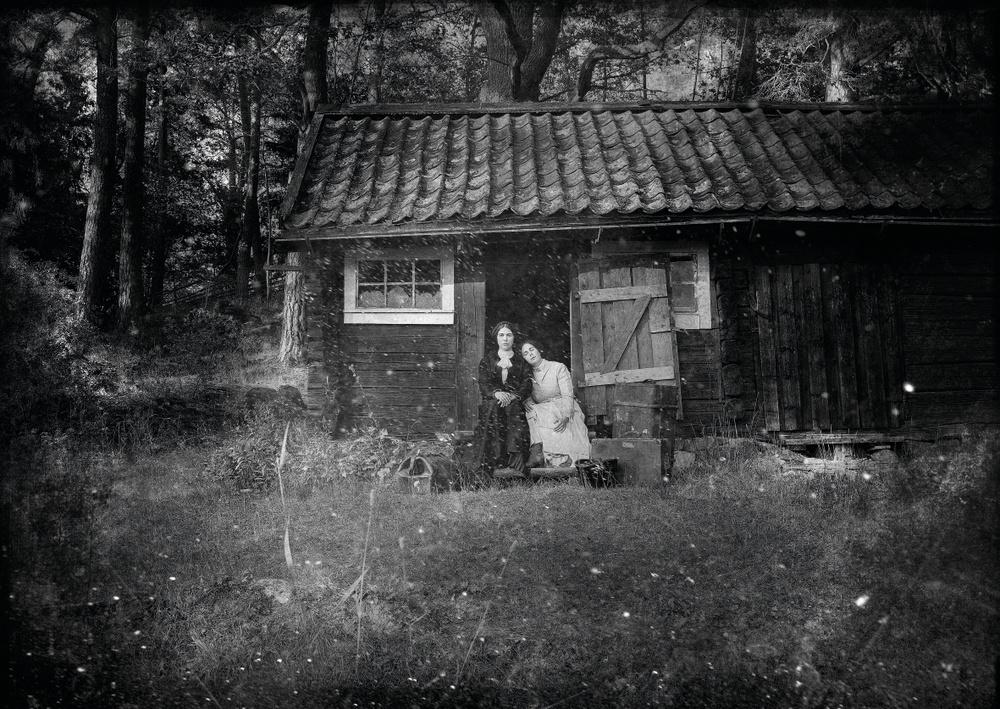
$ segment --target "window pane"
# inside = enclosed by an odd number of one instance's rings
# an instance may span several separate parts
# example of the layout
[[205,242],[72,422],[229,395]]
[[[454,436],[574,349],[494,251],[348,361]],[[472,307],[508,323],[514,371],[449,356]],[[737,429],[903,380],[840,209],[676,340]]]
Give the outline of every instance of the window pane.
[[440,261],[436,260],[415,260],[415,281],[418,283],[441,283],[441,272]]
[[382,283],[384,279],[383,262],[370,260],[358,260],[358,279],[359,283]]
[[384,288],[380,285],[374,286],[366,286],[358,285],[357,307],[364,308],[385,308]]
[[685,284],[672,283],[671,288],[672,301],[671,304],[674,310],[680,312],[693,312],[697,311],[697,306],[695,292],[695,286],[693,283]]
[[440,286],[436,285],[417,285],[416,290],[415,307],[421,308],[438,309],[442,309],[442,295]]
[[385,260],[386,270],[386,280],[390,283],[411,283],[413,278],[413,262],[406,260]]
[[682,283],[694,283],[696,279],[695,268],[695,261],[692,259],[684,260],[672,260],[670,264],[670,281],[672,285],[678,285]]
[[411,287],[407,286],[395,285],[388,288],[386,300],[386,307],[393,308],[408,308],[413,307]]

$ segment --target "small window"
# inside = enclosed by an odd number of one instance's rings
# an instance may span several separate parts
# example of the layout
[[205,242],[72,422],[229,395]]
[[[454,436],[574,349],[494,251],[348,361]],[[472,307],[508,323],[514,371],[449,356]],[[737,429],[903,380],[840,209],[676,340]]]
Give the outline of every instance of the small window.
[[358,259],[357,307],[361,309],[429,309],[440,310],[442,302],[442,272],[440,259],[415,259],[411,260],[391,259]]
[[353,251],[345,257],[345,324],[452,324],[454,311],[454,259],[449,248],[425,248]]
[[697,282],[697,263],[694,256],[671,256],[669,277],[671,290],[671,304],[675,313],[697,313],[698,307],[696,290]]
[[[667,276],[669,282],[670,302],[673,324],[679,330],[710,329],[712,325],[712,312],[709,255],[709,247],[706,243],[689,242],[684,244],[637,242],[622,241],[595,245],[593,254],[600,256],[653,255],[655,264],[668,263]],[[661,254],[667,258],[665,262],[656,257]]]
[[669,252],[669,281],[674,324],[679,329],[711,329],[711,306],[708,246],[700,246],[689,252]]

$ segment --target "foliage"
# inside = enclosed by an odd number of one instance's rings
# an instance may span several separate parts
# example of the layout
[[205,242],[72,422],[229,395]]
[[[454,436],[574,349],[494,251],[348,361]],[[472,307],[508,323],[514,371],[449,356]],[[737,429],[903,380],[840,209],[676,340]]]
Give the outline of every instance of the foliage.
[[65,421],[82,420],[93,405],[98,391],[111,383],[100,365],[86,358],[82,354],[94,340],[94,334],[87,326],[76,323],[73,313],[74,293],[62,273],[54,265],[41,263],[30,264],[18,250],[10,249],[0,252],[0,403],[0,428],[7,437],[24,430],[49,425],[56,417]]

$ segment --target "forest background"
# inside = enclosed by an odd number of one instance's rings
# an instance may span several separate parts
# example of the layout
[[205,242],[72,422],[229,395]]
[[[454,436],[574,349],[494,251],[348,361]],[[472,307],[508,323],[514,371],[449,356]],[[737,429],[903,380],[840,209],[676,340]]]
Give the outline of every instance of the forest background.
[[[0,18],[0,75],[4,109],[0,116],[0,327],[6,331],[0,365],[5,397],[28,397],[4,423],[14,427],[29,426],[49,409],[39,391],[53,390],[80,357],[81,332],[114,332],[135,338],[158,309],[198,294],[228,294],[239,303],[284,298],[285,314],[279,358],[288,365],[302,361],[301,290],[298,273],[266,270],[284,259],[270,245],[280,228],[279,208],[305,127],[317,103],[350,104],[534,101],[665,102],[714,101],[917,103],[993,100],[995,12],[986,2],[831,2],[656,0],[505,0],[496,2],[371,0],[352,4],[327,1],[310,4],[246,4],[239,9],[207,4],[87,4],[7,6]],[[32,394],[23,394],[25,377],[38,381]]]

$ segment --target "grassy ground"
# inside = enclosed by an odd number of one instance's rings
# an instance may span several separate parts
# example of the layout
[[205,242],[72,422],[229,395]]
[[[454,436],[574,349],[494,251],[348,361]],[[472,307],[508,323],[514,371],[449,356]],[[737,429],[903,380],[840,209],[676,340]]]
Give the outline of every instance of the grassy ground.
[[[373,430],[338,443],[310,423],[293,422],[282,493],[273,483],[283,421],[273,416],[206,418],[193,428],[156,422],[148,413],[120,419],[119,433],[28,432],[11,442],[4,481],[10,706],[366,706],[987,707],[992,701],[1000,622],[995,435],[910,449],[900,469],[851,480],[783,478],[775,461],[749,444],[704,452],[687,472],[662,488],[597,490],[563,483],[425,495],[402,495],[384,474],[409,449]],[[268,578],[286,582],[292,600],[281,604],[260,589]],[[292,374],[261,370],[248,383],[276,383]],[[198,390],[172,386],[171,394],[198,402]],[[214,363],[230,376],[241,367],[231,358]],[[292,568],[287,567],[283,541],[287,518]],[[263,358],[238,353],[246,367]]]

